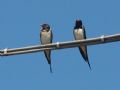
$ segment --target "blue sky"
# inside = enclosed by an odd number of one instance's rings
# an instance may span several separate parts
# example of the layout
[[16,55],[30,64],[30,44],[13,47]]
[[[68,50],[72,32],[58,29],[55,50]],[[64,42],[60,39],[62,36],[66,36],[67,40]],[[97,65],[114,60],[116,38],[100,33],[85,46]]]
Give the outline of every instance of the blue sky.
[[[119,90],[120,88],[120,77],[119,79],[120,73],[119,69],[120,67],[120,54],[119,56],[120,50],[120,42],[116,42],[112,43],[104,44],[100,45],[90,46],[88,48],[89,57],[92,69],[91,72],[88,66],[83,60],[79,52],[78,48],[74,48],[54,51],[52,51],[52,62],[53,74],[51,74],[49,70],[49,66],[43,53],[41,52],[22,55],[13,56],[5,57],[0,57],[0,90]],[[115,34],[120,32],[120,11],[119,13],[120,4],[119,6],[120,0],[91,0],[93,1],[87,0],[0,0],[0,49],[7,48],[22,47],[24,46],[40,44],[39,37],[40,28],[40,24],[47,23],[52,27],[54,36],[53,42],[62,41],[69,41],[74,39],[73,35],[73,31],[74,23],[76,19],[82,19],[83,22],[86,28],[87,36],[88,38],[97,37],[103,35],[108,35]]]

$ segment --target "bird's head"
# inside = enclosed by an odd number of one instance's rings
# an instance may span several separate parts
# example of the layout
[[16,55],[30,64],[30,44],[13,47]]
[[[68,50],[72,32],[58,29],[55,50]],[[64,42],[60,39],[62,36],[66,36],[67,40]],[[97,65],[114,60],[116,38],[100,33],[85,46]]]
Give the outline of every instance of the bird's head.
[[49,31],[50,30],[50,26],[47,24],[43,24],[39,26],[43,27],[42,28],[42,30],[46,30]]
[[76,20],[75,25],[74,29],[75,27],[75,29],[78,28],[82,28],[82,20]]

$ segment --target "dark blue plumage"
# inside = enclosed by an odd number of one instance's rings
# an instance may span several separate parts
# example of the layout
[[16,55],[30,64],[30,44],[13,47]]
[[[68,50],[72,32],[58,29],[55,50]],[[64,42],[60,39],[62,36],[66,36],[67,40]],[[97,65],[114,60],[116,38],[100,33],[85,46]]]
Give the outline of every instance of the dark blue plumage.
[[[83,25],[81,20],[76,20],[75,25],[73,32],[75,39],[75,40],[79,40],[86,39],[86,34],[85,29]],[[88,64],[90,69],[91,69],[91,67],[89,61],[87,50],[87,46],[83,45],[85,46],[79,46],[79,49],[81,54],[83,58]]]
[[[52,31],[49,25],[48,24],[45,24],[41,25],[42,29],[41,28],[40,36],[41,44],[47,44],[52,43],[53,35],[52,36]],[[44,53],[49,65],[50,65],[50,70],[52,73],[51,60],[51,50],[45,50]]]

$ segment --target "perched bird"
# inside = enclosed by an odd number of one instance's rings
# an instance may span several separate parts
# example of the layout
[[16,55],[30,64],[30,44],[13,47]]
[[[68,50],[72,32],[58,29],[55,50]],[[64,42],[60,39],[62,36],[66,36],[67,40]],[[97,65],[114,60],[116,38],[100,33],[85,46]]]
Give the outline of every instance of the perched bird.
[[[79,40],[86,39],[86,34],[85,29],[83,25],[81,20],[76,20],[75,25],[73,32],[75,40]],[[88,55],[87,52],[87,46],[85,45],[83,46],[79,46],[79,49],[81,54],[83,58],[86,62],[87,63],[88,63],[90,70],[91,68],[89,61]]]
[[[41,26],[42,28],[40,34],[41,45],[42,44],[48,44],[52,43],[53,35],[52,36],[52,31],[49,25],[47,24],[42,24]],[[52,74],[51,60],[51,50],[45,50],[44,53],[49,65],[50,65],[50,70]]]

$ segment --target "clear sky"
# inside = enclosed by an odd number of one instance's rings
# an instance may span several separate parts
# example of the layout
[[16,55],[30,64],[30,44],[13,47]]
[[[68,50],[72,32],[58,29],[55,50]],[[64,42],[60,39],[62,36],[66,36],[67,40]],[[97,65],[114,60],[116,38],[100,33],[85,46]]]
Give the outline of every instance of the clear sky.
[[[51,74],[49,70],[49,66],[44,56],[43,52],[34,53],[22,55],[13,56],[5,57],[0,57],[0,90],[120,90],[120,70],[119,72],[120,64],[120,42],[116,42],[112,43],[91,46],[88,47],[88,52],[92,70],[90,71],[88,66],[83,60],[79,52],[78,48],[66,49],[62,50],[52,51],[52,62],[53,74]],[[0,49],[9,48],[22,47],[24,46],[40,44],[39,37],[40,28],[40,24],[46,23],[50,24],[50,25],[53,30],[54,37],[53,42],[62,41],[69,41],[74,39],[73,35],[73,31],[74,23],[76,19],[82,19],[83,22],[86,28],[87,36],[88,38],[97,37],[104,35],[108,35],[120,33],[120,0],[0,0]]]

